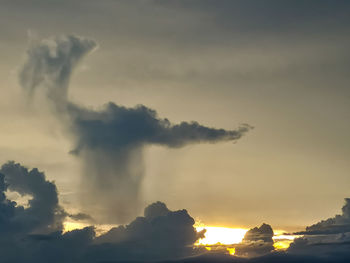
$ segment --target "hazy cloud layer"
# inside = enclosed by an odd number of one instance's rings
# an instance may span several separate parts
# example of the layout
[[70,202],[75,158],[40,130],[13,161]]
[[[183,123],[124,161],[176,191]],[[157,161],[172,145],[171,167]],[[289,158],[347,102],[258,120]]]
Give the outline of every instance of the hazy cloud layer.
[[39,41],[35,39],[30,39],[31,41],[30,46],[27,51],[27,59],[20,73],[20,84],[31,97],[38,87],[46,89],[47,95],[54,103],[58,107],[66,106],[68,87],[72,71],[76,65],[84,55],[96,47],[96,43],[92,40],[71,35],[58,38],[50,38]]
[[24,90],[31,94],[41,88],[45,89],[48,98],[54,106],[56,113],[75,138],[75,148],[71,151],[82,159],[85,174],[83,199],[86,203],[86,207],[100,215],[108,215],[107,219],[124,222],[137,214],[139,210],[139,191],[144,174],[143,159],[143,146],[150,144],[156,144],[171,147],[182,147],[189,144],[200,143],[215,143],[221,141],[236,141],[253,127],[245,124],[235,130],[227,130],[208,127],[201,125],[196,122],[182,122],[178,124],[172,124],[168,119],[159,118],[156,111],[141,105],[131,108],[120,106],[110,102],[101,110],[88,109],[72,102],[67,97],[69,82],[73,69],[83,56],[96,47],[96,43],[92,40],[76,36],[64,36],[55,38],[45,39],[41,41],[33,42],[28,51],[27,59],[20,74],[20,81]]

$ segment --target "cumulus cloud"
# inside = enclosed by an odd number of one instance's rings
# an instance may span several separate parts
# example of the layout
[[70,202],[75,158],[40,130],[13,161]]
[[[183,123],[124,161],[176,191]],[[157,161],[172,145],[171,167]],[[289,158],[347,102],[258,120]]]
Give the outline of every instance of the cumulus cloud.
[[316,255],[321,259],[330,262],[336,262],[344,260],[345,263],[350,257],[350,198],[345,198],[345,203],[342,209],[342,214],[326,219],[307,227],[305,231],[294,233],[303,236],[294,240],[289,247],[288,252],[293,254],[307,256]]
[[[195,255],[202,251],[200,248],[194,248],[193,245],[197,240],[204,237],[205,230],[197,232],[193,226],[195,222],[193,218],[191,218],[186,210],[170,211],[164,203],[158,202],[147,207],[144,213],[144,217],[138,217],[128,225],[112,228],[109,232],[97,238],[95,243],[102,245],[97,245],[91,253],[91,258],[95,255],[101,255],[105,261],[111,260],[115,257],[124,260],[148,260],[171,259]],[[113,254],[104,254],[106,243],[113,244],[112,247]]]
[[[14,230],[20,234],[37,233],[45,233],[56,230],[62,230],[62,221],[66,214],[63,209],[59,206],[57,190],[55,184],[46,180],[44,174],[36,169],[29,170],[17,163],[12,162],[8,162],[1,167],[0,172],[0,188],[1,192],[0,197],[0,209],[1,215],[0,233],[4,234],[5,232],[13,233]],[[33,199],[29,199],[27,208],[18,205],[13,201],[7,200],[5,193],[6,190],[17,192],[21,195],[28,195]]]
[[74,68],[83,57],[97,46],[93,40],[75,36],[66,36],[55,38],[45,39],[31,45],[28,51],[27,59],[20,74],[20,82],[24,90],[31,94],[39,89],[46,88],[48,98],[54,106],[56,113],[73,135],[75,139],[75,145],[72,152],[82,160],[85,176],[84,183],[86,206],[99,214],[106,215],[114,222],[124,222],[137,214],[139,210],[139,195],[141,183],[144,176],[143,155],[144,146],[153,144],[176,148],[197,143],[215,143],[221,141],[236,141],[253,127],[244,124],[235,130],[218,129],[204,126],[196,122],[182,122],[178,124],[172,124],[168,119],[159,117],[156,111],[145,106],[140,105],[130,109],[110,102],[101,110],[88,109],[72,102],[68,99],[68,92],[69,80]]
[[236,246],[236,255],[248,257],[252,257],[260,255],[266,254],[274,250],[274,243],[273,239],[274,233],[270,225],[263,223],[260,227],[256,227],[249,230],[245,235],[241,243]]
[[[116,262],[134,261],[143,262],[238,262],[242,263],[287,262],[331,262],[336,263],[347,262],[350,257],[350,233],[337,234],[335,239],[323,239],[316,242],[307,235],[294,241],[286,252],[273,251],[273,232],[272,227],[266,224],[253,228],[247,232],[241,244],[237,244],[235,257],[220,252],[216,253],[205,253],[202,247],[193,246],[197,240],[204,237],[205,231],[197,232],[194,227],[194,220],[186,210],[171,211],[163,202],[155,202],[144,209],[144,216],[138,217],[130,223],[113,228],[106,233],[97,237],[93,227],[89,227],[64,233],[62,231],[62,222],[68,214],[60,207],[57,196],[57,190],[55,184],[46,180],[45,175],[37,169],[29,169],[15,162],[8,162],[1,167],[0,172],[0,246],[1,262],[8,263],[12,262],[37,263],[51,262],[55,263],[65,262],[69,263]],[[22,195],[31,195],[27,208],[17,204],[6,196],[7,191],[15,191]],[[348,198],[343,209],[344,218],[348,210]],[[248,256],[251,258],[241,257],[236,256]],[[330,234],[322,236],[335,236]],[[86,218],[82,213],[81,217]]]
[[342,214],[340,215],[335,215],[334,217],[323,220],[317,223],[307,227],[305,231],[302,231],[295,234],[299,234],[313,235],[332,234],[336,234],[350,232],[350,198],[345,198],[345,203],[343,207],[342,208]]
[[[147,261],[174,259],[196,255],[203,252],[201,248],[197,248],[193,245],[199,238],[203,238],[205,231],[197,232],[194,227],[195,221],[186,210],[170,211],[164,203],[157,202],[145,208],[144,217],[138,217],[127,225],[114,228],[101,236],[96,237],[94,227],[89,227],[79,230],[74,230],[66,233],[62,233],[62,221],[67,214],[60,207],[58,203],[57,192],[55,184],[46,180],[44,174],[35,169],[30,170],[12,161],[2,166],[0,176],[0,246],[1,262],[22,262],[26,263],[63,262],[73,263],[86,262],[118,262],[134,260]],[[23,194],[28,194],[32,196],[27,209],[8,199],[5,193],[8,189]]]
[[[56,256],[61,253],[69,258],[70,250],[76,249],[80,244],[75,242],[70,246],[62,245],[70,240],[69,236],[77,235],[77,231],[69,235],[62,235],[62,223],[67,213],[59,206],[57,191],[56,187],[54,183],[46,180],[44,173],[35,168],[31,170],[15,162],[8,162],[1,167],[0,172],[0,246],[1,262],[62,262]],[[7,190],[16,192],[22,195],[29,195],[31,199],[28,202],[28,207],[19,206],[16,202],[9,200],[5,194]]]

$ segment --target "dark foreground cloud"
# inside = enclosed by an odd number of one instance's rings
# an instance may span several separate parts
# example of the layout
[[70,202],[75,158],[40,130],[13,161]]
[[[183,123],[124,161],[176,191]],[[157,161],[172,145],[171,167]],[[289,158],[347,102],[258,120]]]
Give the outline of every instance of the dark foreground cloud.
[[[147,207],[143,217],[138,217],[128,225],[113,228],[104,235],[96,237],[93,226],[65,233],[62,232],[62,223],[67,214],[59,207],[56,188],[53,183],[46,180],[44,174],[35,169],[30,170],[12,161],[2,166],[0,176],[0,262],[26,262],[30,263],[53,262],[123,262],[132,260],[143,261],[150,261],[182,258],[197,255],[202,252],[202,248],[197,248],[193,245],[199,238],[203,238],[205,231],[197,232],[193,226],[195,222],[186,210],[170,211],[164,203],[157,202]],[[27,208],[17,205],[14,201],[8,200],[5,194],[7,190],[15,191],[22,195],[27,194],[32,197]]]
[[[267,224],[254,228],[247,232],[242,243],[237,246],[237,255],[244,255],[245,257],[231,256],[222,252],[215,253],[205,252],[203,248],[194,245],[197,240],[204,237],[205,231],[197,232],[193,226],[195,222],[186,210],[171,211],[164,203],[157,202],[145,208],[144,216],[138,217],[129,224],[113,228],[101,236],[96,235],[93,227],[62,233],[62,224],[65,217],[69,215],[60,207],[57,196],[57,190],[55,184],[46,180],[45,175],[36,169],[29,169],[17,163],[9,162],[1,167],[0,176],[0,262],[9,263],[42,263],[50,262],[57,263],[128,262],[243,262],[249,263],[280,262],[331,262],[335,263],[348,262],[350,258],[350,240],[347,233],[343,233],[330,242],[325,239],[314,242],[306,235],[302,238],[295,240],[286,252],[273,251],[273,229]],[[7,191],[17,192],[21,195],[30,195],[30,200],[25,208],[6,198]]]
[[316,255],[294,255],[289,253],[283,252],[275,252],[267,255],[251,258],[243,258],[221,254],[207,254],[195,257],[180,260],[164,261],[161,262],[165,263],[215,263],[274,263],[334,263],[345,263],[349,262],[349,258],[343,258],[335,257],[331,260],[321,258]]
[[350,198],[345,198],[345,204],[342,208],[342,214],[340,215],[335,215],[334,217],[323,220],[317,223],[307,227],[305,231],[302,231],[295,234],[299,234],[313,235],[332,234],[336,234],[350,232]]
[[159,118],[156,111],[142,105],[130,109],[110,102],[101,110],[88,109],[69,101],[67,96],[70,77],[76,64],[89,52],[98,45],[92,40],[75,36],[64,36],[35,42],[29,47],[27,59],[20,74],[20,81],[24,90],[31,95],[40,88],[46,89],[48,99],[54,107],[56,113],[75,138],[75,148],[71,151],[83,161],[85,177],[84,183],[86,206],[99,215],[106,215],[109,220],[124,222],[137,214],[139,210],[139,193],[142,180],[144,176],[143,157],[143,149],[145,145],[153,144],[176,148],[196,143],[214,143],[222,141],[236,141],[253,127],[244,124],[235,130],[218,129],[204,126],[196,122],[182,122],[178,124],[172,124],[167,118]]
[[172,262],[185,262],[189,263],[202,262],[235,262],[258,263],[289,262],[293,263],[299,262],[320,263],[324,262],[341,263],[350,262],[350,232],[349,227],[350,203],[350,199],[346,197],[345,204],[342,209],[342,214],[319,222],[311,226],[307,227],[305,231],[298,232],[293,234],[301,235],[303,236],[294,240],[286,251],[274,250],[273,232],[272,227],[264,223],[262,226],[253,228],[248,231],[240,244],[234,246],[236,250],[235,257],[231,257],[222,253],[208,254]]
[[329,262],[338,262],[335,260],[343,260],[346,262],[350,260],[350,198],[345,198],[345,204],[342,208],[342,214],[319,222],[307,227],[305,231],[294,233],[299,235],[303,235],[303,237],[294,240],[287,252],[299,255],[315,255]]
[[248,257],[252,257],[260,255],[266,254],[274,250],[274,243],[273,239],[274,233],[270,225],[264,223],[260,227],[256,227],[249,230],[245,235],[241,243],[236,246],[236,255]]
[[[0,174],[0,222],[0,230],[1,236],[16,233],[20,234],[39,233],[46,233],[54,231],[62,230],[62,221],[66,215],[64,211],[59,205],[57,191],[55,184],[46,180],[44,174],[35,169],[29,170],[17,163],[12,162],[8,162],[1,167]],[[29,195],[31,199],[28,202],[28,207],[19,206],[14,202],[7,199],[5,193],[7,190],[16,192],[22,195]]]
[[[105,234],[95,239],[95,245],[92,250],[88,253],[89,258],[95,258],[100,260],[111,261],[116,259],[121,260],[158,260],[166,258],[178,258],[192,256],[204,251],[200,248],[196,248],[192,245],[199,239],[204,237],[205,230],[197,232],[193,226],[195,223],[194,219],[188,215],[187,210],[171,211],[166,207],[164,203],[158,202],[146,208],[144,213],[144,217],[138,217],[128,225],[113,228]],[[110,249],[109,253],[105,253],[107,245]]]

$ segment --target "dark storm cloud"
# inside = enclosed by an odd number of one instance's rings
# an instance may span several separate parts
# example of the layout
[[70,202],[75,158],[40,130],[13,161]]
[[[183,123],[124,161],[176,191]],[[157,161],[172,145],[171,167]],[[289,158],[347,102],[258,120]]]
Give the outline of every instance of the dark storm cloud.
[[236,246],[236,255],[240,256],[244,256],[251,257],[266,254],[274,250],[274,243],[273,239],[274,233],[270,225],[264,223],[260,227],[256,227],[249,230],[245,235],[241,243]]
[[[39,263],[50,262],[59,263],[100,262],[104,261],[117,262],[134,260],[143,261],[150,261],[181,258],[196,255],[203,252],[201,248],[197,248],[193,246],[196,241],[204,236],[205,231],[197,232],[193,226],[195,222],[186,210],[170,211],[164,203],[157,202],[145,208],[145,217],[138,217],[128,225],[114,228],[102,236],[96,237],[93,227],[87,227],[83,229],[62,233],[61,223],[66,213],[59,207],[56,188],[54,184],[46,180],[44,174],[35,169],[30,170],[12,161],[2,166],[0,177],[0,262],[10,262]],[[25,208],[6,198],[6,190],[16,191],[20,194],[30,194],[33,198],[29,203],[29,207]]]
[[[54,106],[57,114],[65,125],[74,135],[76,144],[72,152],[82,159],[86,176],[84,188],[88,189],[83,199],[87,201],[88,208],[96,212],[97,206],[101,209],[98,213],[104,215],[108,212],[108,219],[124,222],[136,215],[139,209],[139,192],[144,173],[142,153],[144,145],[155,144],[175,148],[197,143],[214,143],[222,141],[236,141],[253,127],[244,124],[235,130],[227,130],[208,127],[195,122],[182,122],[178,124],[172,124],[167,118],[159,118],[156,111],[142,105],[130,109],[110,102],[101,110],[89,109],[78,105],[68,100],[67,95],[70,77],[74,68],[84,55],[96,47],[96,43],[91,40],[75,36],[64,36],[35,42],[29,47],[27,59],[20,74],[20,81],[23,88],[31,95],[39,88],[46,89],[48,98]],[[101,203],[105,204],[102,208]]]
[[132,108],[127,108],[110,103],[101,111],[94,111],[78,108],[75,106],[71,106],[71,114],[73,115],[76,132],[79,135],[77,147],[73,152],[78,153],[85,148],[90,149],[104,149],[107,151],[113,151],[125,147],[147,144],[157,144],[172,147],[181,147],[193,143],[227,141],[233,141],[238,139],[251,128],[249,125],[243,125],[236,130],[227,131],[229,130],[211,128],[201,125],[196,122],[183,122],[173,125],[166,119],[160,119],[155,111],[142,105]]

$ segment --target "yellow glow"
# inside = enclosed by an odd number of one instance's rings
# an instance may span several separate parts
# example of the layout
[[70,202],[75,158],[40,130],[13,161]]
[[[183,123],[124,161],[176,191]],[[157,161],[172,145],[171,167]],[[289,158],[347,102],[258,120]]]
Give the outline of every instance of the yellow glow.
[[277,231],[274,231],[275,236],[273,238],[274,242],[274,246],[276,250],[284,250],[288,249],[290,245],[293,241],[296,238],[301,236],[295,235],[287,235],[283,234],[287,231],[279,230],[275,230]]
[[[237,244],[241,242],[248,229],[238,228],[217,227],[211,226],[205,226],[204,227],[202,223],[200,226],[196,226],[196,230],[199,231],[206,229],[205,238],[199,240],[195,245],[204,245],[207,250],[209,251],[217,249],[217,246],[221,247],[226,245]],[[275,234],[273,238],[274,242],[274,246],[276,250],[284,250],[288,248],[295,238],[300,237],[295,235],[287,235],[283,234],[287,231],[281,230],[275,230],[274,233]],[[234,255],[236,249],[227,247],[226,248],[230,255]]]
[[216,227],[210,226],[207,226],[203,227],[196,227],[196,230],[199,231],[206,229],[205,238],[200,239],[198,242],[199,245],[211,245],[219,243],[222,244],[226,245],[231,244],[236,244],[241,242],[245,234],[248,230],[247,229],[237,228]]
[[234,255],[235,253],[235,248],[227,248],[227,252],[228,251],[230,255]]
[[274,248],[277,250],[283,250],[288,249],[290,245],[293,241],[294,240],[283,240],[279,241],[275,241],[274,244]]
[[[91,224],[78,222],[70,221],[65,221],[63,224],[64,228],[63,232],[67,232],[78,229],[81,229],[88,226],[91,226]],[[116,225],[104,224],[95,224],[94,227],[95,232],[97,236],[99,236],[109,231],[111,228],[116,227]]]
[[[217,248],[226,249],[230,255],[235,255],[235,248],[231,247],[225,247],[225,245],[237,244],[241,242],[248,229],[238,228],[217,227],[211,226],[197,226],[195,230],[200,231],[206,228],[205,238],[200,239],[195,245],[204,245],[206,250],[211,251],[217,249]],[[284,235],[285,231],[281,230],[274,231],[275,235],[273,238],[274,240],[274,246],[276,250],[284,250],[288,248],[295,238],[300,237],[295,235]],[[68,232],[77,229],[81,229],[85,227],[89,226],[89,224],[79,222],[67,221],[64,224],[64,232]],[[108,231],[111,228],[116,226],[114,225],[95,225],[95,230],[97,235],[100,235]]]
[[63,225],[64,227],[64,232],[68,232],[76,229],[81,229],[89,225],[87,224],[86,224],[78,222],[72,222],[66,221],[66,223],[65,221]]

